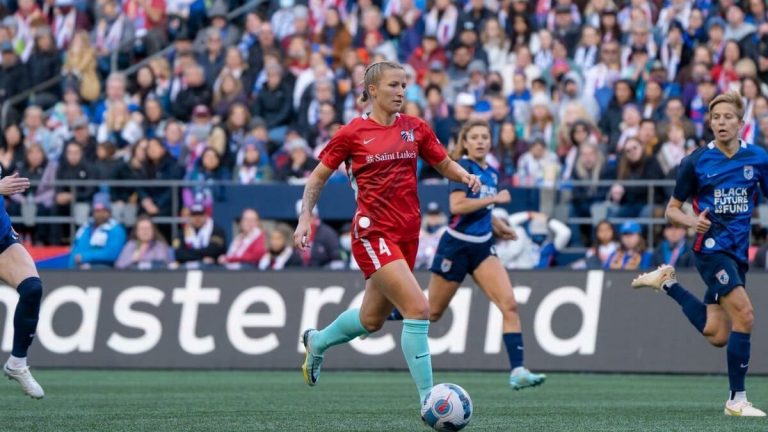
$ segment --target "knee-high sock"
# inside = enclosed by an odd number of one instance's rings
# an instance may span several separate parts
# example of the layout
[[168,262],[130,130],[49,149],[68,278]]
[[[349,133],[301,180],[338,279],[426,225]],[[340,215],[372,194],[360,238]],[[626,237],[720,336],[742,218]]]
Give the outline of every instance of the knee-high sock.
[[508,354],[510,365],[510,370],[523,366],[523,341],[522,334],[518,332],[519,333],[503,333],[503,339]]
[[20,283],[17,289],[20,296],[14,315],[14,332],[12,356],[21,358],[27,356],[27,351],[33,340],[36,331],[42,294],[42,283],[39,277],[29,277]]
[[401,347],[413,379],[417,387],[421,401],[422,402],[433,386],[431,359],[428,343],[428,338],[429,320],[424,320],[404,319],[401,341]]
[[745,391],[745,379],[747,372],[750,359],[751,344],[750,339],[751,334],[732,331],[730,334],[727,345],[727,361],[730,389],[733,392],[740,392]]
[[684,313],[693,326],[700,332],[702,332],[706,324],[707,313],[705,304],[685,289],[678,283],[674,283],[666,290],[667,294],[680,304]]
[[312,351],[316,354],[321,355],[329,348],[333,346],[345,343],[357,337],[368,333],[362,324],[359,317],[360,313],[360,309],[349,309],[341,314],[329,325],[320,331],[312,337],[311,344]]

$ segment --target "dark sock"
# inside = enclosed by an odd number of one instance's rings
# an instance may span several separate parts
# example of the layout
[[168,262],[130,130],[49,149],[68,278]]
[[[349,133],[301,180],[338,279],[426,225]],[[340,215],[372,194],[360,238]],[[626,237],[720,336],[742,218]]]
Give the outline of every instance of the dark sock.
[[666,293],[682,306],[682,309],[684,313],[693,326],[700,332],[702,332],[705,326],[707,316],[706,305],[693,295],[682,287],[679,283],[674,283],[666,289]]
[[14,315],[14,333],[12,355],[21,358],[26,357],[28,348],[31,344],[36,331],[42,294],[42,283],[39,277],[30,277],[21,282],[17,289],[20,296]]
[[750,339],[751,334],[732,331],[730,334],[727,345],[727,361],[730,390],[733,392],[745,391],[745,379],[747,372],[750,359],[751,344]]
[[523,366],[523,358],[524,350],[522,334],[520,333],[504,333],[503,336],[504,343],[506,347],[507,352],[511,369]]
[[404,319],[402,315],[397,308],[394,308],[390,314],[387,318],[387,320],[392,321],[401,321]]

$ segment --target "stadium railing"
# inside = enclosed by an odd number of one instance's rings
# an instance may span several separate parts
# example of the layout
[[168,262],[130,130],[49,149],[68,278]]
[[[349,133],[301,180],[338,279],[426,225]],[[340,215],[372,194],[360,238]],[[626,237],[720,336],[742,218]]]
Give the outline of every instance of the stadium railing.
[[[55,186],[70,188],[74,195],[77,187],[93,187],[97,189],[116,188],[168,187],[172,189],[171,216],[156,217],[155,223],[171,225],[172,236],[176,237],[180,224],[185,220],[180,215],[182,207],[181,192],[184,187],[212,188],[223,187],[237,187],[237,193],[226,194],[226,198],[214,203],[214,218],[222,216],[232,220],[217,220],[221,225],[229,225],[240,209],[263,200],[260,204],[268,206],[270,210],[267,218],[282,220],[295,220],[295,200],[300,197],[304,186],[273,182],[256,185],[243,185],[234,181],[203,182],[190,180],[106,180],[57,180]],[[581,186],[598,186],[609,187],[614,184],[630,187],[644,186],[648,188],[648,204],[654,205],[656,188],[668,188],[674,186],[674,180],[633,180],[617,181],[606,180],[597,182],[587,181],[577,181],[559,182],[552,186],[509,188],[515,191],[532,190],[540,194],[538,208],[522,208],[542,211],[570,225],[595,225],[600,219],[606,219],[615,225],[628,221],[635,221],[646,227],[646,240],[649,248],[653,248],[655,235],[666,222],[660,211],[650,217],[608,217],[604,215],[594,215],[590,218],[570,217],[568,212],[570,202],[569,189]],[[344,205],[334,205],[334,213],[323,215],[324,219],[340,221],[350,220],[355,209],[351,190],[346,184],[336,183],[332,194],[326,193],[321,199],[321,205],[326,199],[339,198],[346,200]],[[76,195],[71,206],[70,216],[41,216],[34,219],[34,224],[68,224],[73,227],[82,222],[83,211],[75,211]],[[424,190],[429,189],[429,201],[439,196],[448,199],[448,185],[421,184],[422,205],[426,205]],[[753,225],[768,226],[768,205],[759,205],[759,216],[751,220]],[[12,222],[22,224],[31,222],[21,216],[13,216]],[[350,197],[344,197],[335,192],[348,190]],[[510,207],[510,211],[520,211],[522,207]],[[217,212],[219,208],[228,207],[229,211]],[[530,200],[527,204],[534,206],[535,200]],[[656,208],[663,209],[663,204],[658,204]],[[32,185],[38,185],[39,181],[33,181]],[[242,193],[243,189],[248,190],[247,194]],[[668,198],[665,193],[664,202]]]

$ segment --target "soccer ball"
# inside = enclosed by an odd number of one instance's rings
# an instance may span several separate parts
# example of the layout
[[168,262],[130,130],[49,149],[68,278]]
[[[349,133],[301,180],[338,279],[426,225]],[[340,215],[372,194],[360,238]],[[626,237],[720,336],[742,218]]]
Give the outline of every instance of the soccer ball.
[[455,384],[447,383],[441,383],[433,387],[426,397],[422,405],[421,412],[421,417],[425,424],[439,432],[458,431],[464,428],[469,422],[472,416],[473,410],[472,402],[467,392],[461,387]]

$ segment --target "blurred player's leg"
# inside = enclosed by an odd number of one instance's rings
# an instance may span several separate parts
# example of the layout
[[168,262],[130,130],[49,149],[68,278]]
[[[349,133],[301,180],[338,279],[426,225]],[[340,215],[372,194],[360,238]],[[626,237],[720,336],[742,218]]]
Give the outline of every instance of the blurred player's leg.
[[313,329],[309,329],[304,332],[302,339],[306,352],[305,360],[302,369],[305,380],[309,386],[314,386],[319,378],[321,365],[324,358],[324,352],[329,348],[333,346],[345,343],[359,336],[367,333],[360,320],[360,309],[349,309],[341,314],[328,326],[320,331]]
[[32,258],[23,246],[15,239],[0,255],[0,278],[12,285],[16,285],[19,298],[14,315],[14,335],[11,355],[3,367],[4,375],[20,384],[24,393],[37,400],[44,396],[44,391],[31,374],[27,364],[27,352],[33,341],[37,326],[43,287]]
[[[378,290],[382,294],[399,310],[403,317],[403,328],[401,340],[401,347],[413,379],[417,387],[421,403],[433,386],[431,360],[428,343],[429,315],[429,305],[405,260],[396,260],[382,267],[371,276],[370,280]],[[391,312],[391,308],[384,311],[383,319]]]
[[520,321],[513,289],[506,271],[496,256],[488,256],[472,273],[474,279],[488,297],[501,311],[503,319],[503,338],[507,352],[511,371],[509,379],[510,386],[516,390],[541,385],[546,379],[546,375],[533,373],[524,366],[524,347]]
[[748,296],[743,287],[739,286],[719,300],[732,322],[732,329],[727,346],[727,360],[730,390],[729,399],[726,403],[724,411],[726,415],[739,416],[766,416],[764,412],[752,406],[747,399],[745,385],[745,380],[750,360],[751,343],[750,339],[753,323],[753,308]]
[[705,304],[685,289],[677,282],[675,270],[672,266],[666,265],[661,265],[656,270],[642,274],[633,280],[631,284],[633,288],[639,288],[648,287],[658,291],[662,291],[666,293],[676,301],[681,306],[684,313],[691,323],[699,332],[703,332],[707,319],[707,308]]

